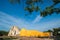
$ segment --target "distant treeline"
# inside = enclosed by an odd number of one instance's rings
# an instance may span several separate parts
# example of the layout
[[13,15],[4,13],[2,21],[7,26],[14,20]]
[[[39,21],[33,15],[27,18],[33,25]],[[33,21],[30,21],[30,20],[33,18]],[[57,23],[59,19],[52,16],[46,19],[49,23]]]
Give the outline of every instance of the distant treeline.
[[0,30],[0,36],[7,36],[8,34],[8,32],[3,30]]
[[54,28],[51,30],[43,31],[46,32],[52,32],[53,36],[60,36],[60,27],[58,28]]

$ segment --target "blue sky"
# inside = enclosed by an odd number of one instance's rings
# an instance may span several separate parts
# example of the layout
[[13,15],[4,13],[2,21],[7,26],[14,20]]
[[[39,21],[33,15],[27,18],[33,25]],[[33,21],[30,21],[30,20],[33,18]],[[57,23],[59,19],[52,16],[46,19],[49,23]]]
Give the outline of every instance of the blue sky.
[[[16,4],[12,5],[8,0],[0,0],[0,30],[7,30],[5,31],[9,30],[12,26],[18,26],[20,28],[25,28],[29,30],[33,30],[46,31],[46,30],[58,27],[60,27],[60,14],[56,15],[58,14],[55,13],[50,16],[49,15],[45,17],[41,17],[39,12],[33,12],[33,14],[31,15],[25,16],[25,14],[29,14],[29,12],[25,11],[23,6],[24,6],[21,1],[21,4]],[[43,5],[40,5],[42,10],[44,10],[46,6],[49,6],[53,4],[53,2],[51,0],[47,1],[49,0],[45,0],[45,4],[44,2]],[[60,6],[59,7],[60,4],[56,5],[55,7],[59,8]],[[24,1],[25,0],[23,0],[23,1]],[[50,1],[50,2],[49,3],[49,1]]]

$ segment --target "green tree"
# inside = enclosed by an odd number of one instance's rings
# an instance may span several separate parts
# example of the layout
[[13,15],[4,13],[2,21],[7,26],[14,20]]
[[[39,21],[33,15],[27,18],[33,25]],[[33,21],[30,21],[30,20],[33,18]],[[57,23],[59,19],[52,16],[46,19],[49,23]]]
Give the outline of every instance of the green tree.
[[43,31],[46,32],[54,32],[51,30],[46,30],[48,31]]
[[[43,4],[45,2],[42,0],[25,0],[26,7],[25,5],[24,8],[24,9],[30,13],[31,15],[32,13],[32,12],[36,11],[36,12],[40,11],[40,16],[45,17],[45,16],[53,14],[55,11],[58,15],[60,12],[60,8],[54,8],[54,6],[60,3],[60,0],[52,0],[54,4],[48,7],[46,7],[44,11],[41,11],[40,5],[38,4]],[[9,0],[9,2],[13,3],[11,4],[16,4],[16,3],[20,4],[21,0]]]
[[53,28],[53,35],[56,36],[60,36],[60,28]]
[[0,29],[0,36],[7,35],[8,35],[8,32],[6,31],[1,31]]

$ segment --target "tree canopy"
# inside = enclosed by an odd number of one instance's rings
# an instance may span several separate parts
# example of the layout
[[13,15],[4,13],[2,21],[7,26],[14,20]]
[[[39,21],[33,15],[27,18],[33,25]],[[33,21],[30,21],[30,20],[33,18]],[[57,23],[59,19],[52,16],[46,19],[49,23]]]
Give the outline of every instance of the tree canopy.
[[[45,17],[45,16],[53,14],[55,12],[58,14],[60,14],[60,8],[54,8],[54,6],[60,3],[60,0],[52,0],[53,4],[50,6],[46,7],[44,11],[41,11],[40,5],[38,4],[43,4],[44,2],[44,0],[25,0],[25,2],[26,6],[24,6],[24,10],[28,11],[31,15],[32,13],[32,12],[36,11],[36,12],[40,11],[40,16]],[[20,4],[21,2],[21,0],[9,0],[9,2],[13,3],[11,4],[16,4],[16,3]]]

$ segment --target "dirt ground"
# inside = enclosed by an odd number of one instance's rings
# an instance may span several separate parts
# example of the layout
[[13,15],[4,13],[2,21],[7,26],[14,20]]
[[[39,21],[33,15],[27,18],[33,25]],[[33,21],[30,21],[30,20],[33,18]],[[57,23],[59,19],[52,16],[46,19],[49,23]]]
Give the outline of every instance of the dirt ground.
[[[14,38],[8,37],[8,39],[6,35],[5,37],[2,37],[0,39],[1,40],[4,38],[6,38],[4,40],[55,40],[52,38],[43,38],[31,37],[19,37],[15,38],[14,36]],[[10,38],[11,39],[9,39],[9,38]]]
[[55,39],[49,38],[41,38],[29,37],[22,37],[17,40],[53,40]]

